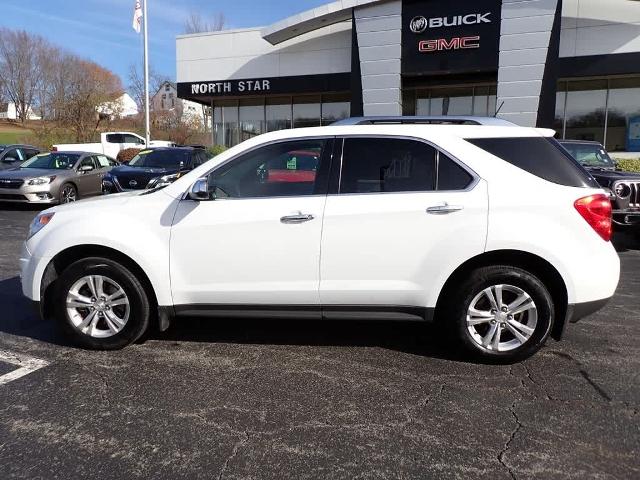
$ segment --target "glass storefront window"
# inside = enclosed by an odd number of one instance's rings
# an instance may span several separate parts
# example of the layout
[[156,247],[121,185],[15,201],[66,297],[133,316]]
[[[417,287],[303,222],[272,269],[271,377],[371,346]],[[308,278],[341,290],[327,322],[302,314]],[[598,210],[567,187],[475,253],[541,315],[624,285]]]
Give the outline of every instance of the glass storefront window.
[[348,94],[327,94],[322,96],[321,123],[323,125],[328,125],[336,121],[350,117],[350,100]]
[[296,128],[320,126],[321,108],[321,101],[320,96],[306,96],[302,97],[293,97],[293,127]]
[[565,118],[565,134],[566,138],[604,142],[604,137],[607,95],[607,80],[588,80],[586,81],[576,81],[568,82]]
[[265,107],[263,99],[251,99],[247,100],[241,100],[239,108],[240,136],[240,142],[258,135],[265,133]]
[[478,85],[474,86],[444,88],[436,87],[425,90],[418,90],[416,94],[415,107],[416,115],[423,116],[461,115],[492,116],[495,114],[496,93],[496,85]]
[[612,151],[640,151],[640,78],[625,78],[623,79],[611,79],[609,84],[608,115],[607,125],[606,148]]
[[266,122],[267,132],[276,131],[286,129],[290,129],[292,126],[292,106],[290,97],[278,97],[274,98],[266,98]]

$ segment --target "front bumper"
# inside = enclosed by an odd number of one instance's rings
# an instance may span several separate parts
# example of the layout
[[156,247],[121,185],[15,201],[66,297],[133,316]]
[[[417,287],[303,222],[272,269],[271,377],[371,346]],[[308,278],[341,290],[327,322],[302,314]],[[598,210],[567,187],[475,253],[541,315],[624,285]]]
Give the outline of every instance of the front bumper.
[[640,227],[640,210],[636,209],[634,210],[614,210],[612,215],[613,223],[618,226]]
[[0,188],[0,202],[24,203],[45,204],[54,204],[58,202],[57,193],[52,192],[49,185],[37,185],[33,186],[23,185],[22,187],[13,189],[7,188]]

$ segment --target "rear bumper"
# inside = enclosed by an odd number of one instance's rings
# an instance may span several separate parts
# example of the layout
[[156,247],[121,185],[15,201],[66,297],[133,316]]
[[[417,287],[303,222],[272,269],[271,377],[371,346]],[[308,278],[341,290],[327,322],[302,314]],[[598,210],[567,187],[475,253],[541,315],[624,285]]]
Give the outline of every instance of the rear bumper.
[[575,323],[581,319],[586,317],[600,310],[610,301],[611,297],[605,299],[573,304],[569,304],[567,309],[566,322]]

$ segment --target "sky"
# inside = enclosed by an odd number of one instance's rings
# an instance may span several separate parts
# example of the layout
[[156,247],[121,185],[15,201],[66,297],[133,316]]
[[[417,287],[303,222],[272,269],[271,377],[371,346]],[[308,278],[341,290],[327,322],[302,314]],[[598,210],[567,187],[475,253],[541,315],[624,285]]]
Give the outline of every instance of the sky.
[[[136,34],[132,27],[132,23],[135,0],[0,0],[0,26],[15,29],[22,29],[42,36],[54,44],[95,62],[119,75],[126,88],[128,84],[128,72],[131,64],[142,64],[142,34]],[[329,2],[329,0],[148,0],[149,20],[149,39],[150,61],[154,70],[175,80],[175,37],[183,32],[184,19],[192,12],[202,13],[205,17],[221,12],[226,16],[226,28],[241,28],[267,25],[297,13]]]

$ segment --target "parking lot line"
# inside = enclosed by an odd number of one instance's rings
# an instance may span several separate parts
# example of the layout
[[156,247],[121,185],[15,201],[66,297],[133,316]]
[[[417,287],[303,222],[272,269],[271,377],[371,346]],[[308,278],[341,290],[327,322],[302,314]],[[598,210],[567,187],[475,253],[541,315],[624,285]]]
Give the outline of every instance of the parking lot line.
[[0,376],[0,386],[4,385],[10,382],[18,379],[50,364],[47,361],[33,357],[4,350],[0,350],[0,362],[4,362],[18,367],[18,368],[4,375]]

